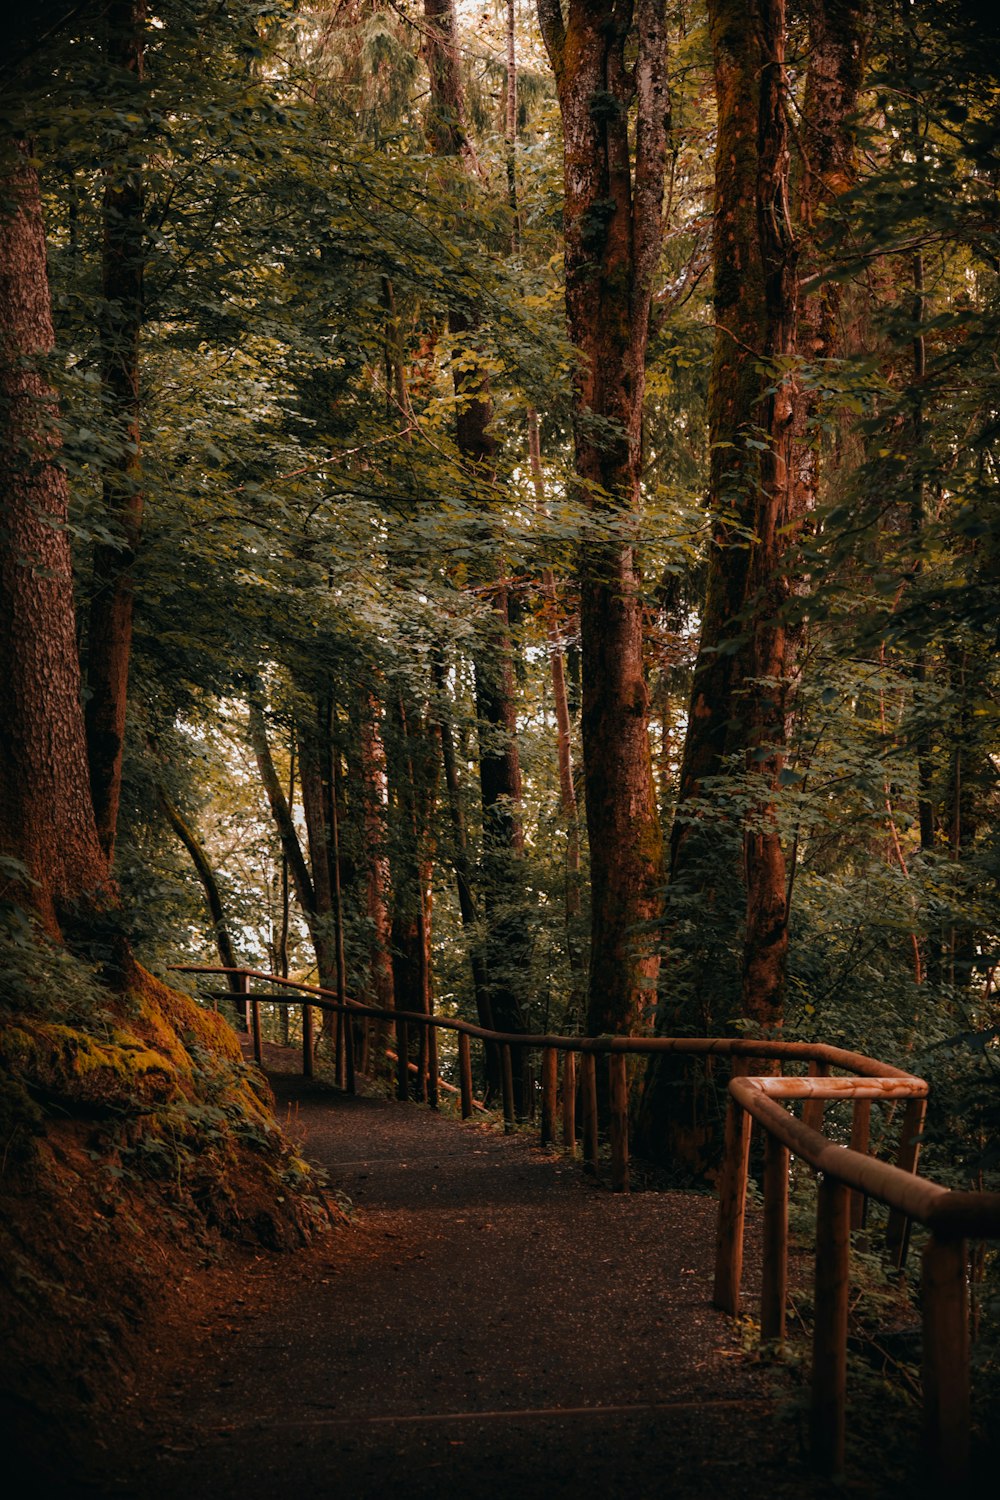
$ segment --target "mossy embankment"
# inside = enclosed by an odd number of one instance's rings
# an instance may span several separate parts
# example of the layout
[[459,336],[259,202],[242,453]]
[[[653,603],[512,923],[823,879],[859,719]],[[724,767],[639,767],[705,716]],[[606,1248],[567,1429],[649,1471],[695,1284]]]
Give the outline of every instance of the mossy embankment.
[[238,1038],[223,1019],[157,980],[128,958],[111,985],[80,963],[32,944],[16,955],[0,1008],[0,1418],[8,1434],[5,1446],[38,1484],[53,1486],[86,1465],[86,1453],[133,1387],[136,1371],[152,1357],[163,1323],[184,1330],[176,1310],[199,1280],[253,1252],[293,1252],[329,1229],[330,1219],[320,1183],[277,1125],[270,1088],[261,1074],[244,1063]]

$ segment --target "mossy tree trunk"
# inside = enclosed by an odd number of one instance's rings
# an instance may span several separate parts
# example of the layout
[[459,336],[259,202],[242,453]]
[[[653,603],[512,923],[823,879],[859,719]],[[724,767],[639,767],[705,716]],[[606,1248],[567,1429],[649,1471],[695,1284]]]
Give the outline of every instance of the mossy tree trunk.
[[[567,318],[570,336],[580,356],[576,378],[574,440],[578,494],[589,509],[590,521],[580,555],[580,619],[583,665],[582,741],[592,889],[591,952],[587,1025],[592,1033],[630,1031],[641,1024],[655,985],[658,960],[637,930],[660,915],[661,846],[648,737],[648,706],[643,664],[643,607],[637,547],[626,535],[633,521],[638,530],[645,365],[652,286],[660,255],[663,184],[669,106],[663,0],[637,0],[635,7],[570,0],[565,15],[558,0],[538,0],[539,21],[556,80],[564,134],[564,221]],[[634,105],[634,149],[630,140],[629,117]]]

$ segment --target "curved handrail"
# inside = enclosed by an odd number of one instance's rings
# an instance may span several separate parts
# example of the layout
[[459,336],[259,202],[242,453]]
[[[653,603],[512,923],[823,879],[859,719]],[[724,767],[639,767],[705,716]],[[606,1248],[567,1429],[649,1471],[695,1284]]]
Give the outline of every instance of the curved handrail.
[[[576,1056],[581,1057],[585,1158],[594,1171],[598,1162],[595,1057],[608,1055],[612,1188],[628,1188],[628,1117],[627,1056],[671,1053],[732,1058],[725,1152],[720,1178],[714,1305],[735,1316],[739,1311],[751,1123],[756,1121],[765,1132],[761,1330],[766,1339],[784,1338],[788,1241],[788,1179],[791,1154],[806,1162],[819,1174],[811,1448],[817,1468],[832,1474],[842,1470],[844,1453],[848,1282],[851,1228],[860,1227],[863,1201],[875,1197],[891,1210],[885,1239],[900,1266],[905,1262],[908,1222],[917,1221],[931,1233],[923,1255],[922,1303],[925,1419],[931,1461],[938,1475],[955,1481],[967,1471],[969,1439],[968,1300],[965,1237],[1000,1238],[1000,1193],[955,1191],[916,1176],[927,1091],[927,1081],[890,1064],[829,1044],[742,1038],[579,1036],[498,1032],[453,1018],[381,1008],[338,997],[328,989],[250,969],[183,964],[177,972],[237,976],[252,1019],[255,1057],[261,1061],[259,1000],[303,1006],[304,1072],[312,1071],[311,1008],[391,1023],[396,1028],[400,1097],[408,1097],[407,1032],[411,1025],[458,1034],[463,1118],[472,1114],[471,1039],[500,1048],[505,1126],[514,1125],[511,1048],[542,1051],[542,1143],[554,1141],[559,1053],[565,1054],[562,1096],[564,1144],[575,1145]],[[868,1154],[871,1101],[906,1100],[897,1163],[892,1165]],[[851,1101],[854,1111],[850,1147],[834,1142],[815,1127],[826,1102]],[[749,1060],[809,1063],[812,1077],[748,1074]],[[344,1081],[353,1090],[352,1027],[343,1025]],[[293,993],[249,996],[250,980],[262,981]],[[433,1062],[430,1101],[436,1103],[436,1050],[428,1046]],[[794,1117],[784,1103],[803,1099],[803,1119]],[[829,1077],[830,1068],[840,1068],[854,1077]]]

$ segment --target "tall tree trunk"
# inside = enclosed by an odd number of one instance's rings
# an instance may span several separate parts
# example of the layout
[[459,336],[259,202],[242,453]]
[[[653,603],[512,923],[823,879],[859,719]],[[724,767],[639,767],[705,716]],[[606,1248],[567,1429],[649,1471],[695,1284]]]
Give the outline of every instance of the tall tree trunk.
[[[381,727],[381,710],[378,696],[373,690],[361,688],[359,709],[360,743],[359,755],[362,805],[362,820],[366,858],[365,907],[369,924],[370,942],[367,990],[373,1004],[381,1009],[393,1009],[395,1002],[392,963],[391,898],[391,870],[387,840],[387,813],[388,793],[386,759]],[[363,1050],[377,1074],[385,1071],[385,1054],[389,1037],[388,1022],[375,1022]]]
[[[142,169],[128,159],[131,144],[126,137],[124,145],[109,146],[103,203],[101,374],[104,409],[121,445],[121,454],[105,474],[104,501],[109,523],[121,531],[121,545],[100,543],[95,547],[88,631],[86,723],[92,797],[102,846],[111,861],[119,811],[134,602],[131,569],[140,535],[142,511],[140,431],[139,340],[143,314],[144,194]],[[109,0],[104,12],[106,58],[112,67],[130,76],[133,91],[143,80],[146,0]]]
[[[480,750],[480,778],[483,813],[483,885],[486,926],[486,965],[491,1010],[497,1027],[509,1031],[525,1031],[525,989],[529,944],[522,873],[521,790],[508,592],[501,576],[490,590],[491,615],[486,645],[475,652],[473,661]],[[457,51],[454,0],[425,0],[426,31],[424,46],[431,82],[430,140],[436,155],[460,157],[469,172],[479,170],[465,124],[463,97]],[[456,441],[472,485],[492,479],[496,444],[490,432],[492,405],[486,380],[474,369],[455,372]],[[526,1057],[515,1081],[518,1110],[523,1111],[530,1089]],[[449,328],[453,335],[470,331],[470,320],[462,311],[449,311]]]
[[788,688],[794,652],[784,613],[791,587],[784,561],[802,517],[803,491],[795,481],[797,384],[788,364],[796,350],[797,252],[789,201],[788,90],[785,62],[785,0],[758,0],[762,48],[758,141],[757,216],[764,284],[765,334],[762,352],[770,375],[761,424],[765,442],[748,571],[748,602],[754,614],[745,676],[753,694],[747,746],[747,766],[753,802],[743,841],[747,900],[742,983],[742,1018],[758,1028],[778,1025],[782,1020],[788,941],[785,862],[775,800],[784,761]]
[[432,657],[432,671],[437,701],[436,714],[441,743],[442,760],[450,821],[452,826],[452,864],[455,875],[461,921],[468,944],[477,1014],[481,1026],[492,1029],[494,1022],[479,923],[479,916],[472,884],[472,872],[468,846],[468,837],[455,751],[450,706],[442,654],[438,649]]
[[[438,753],[430,723],[398,697],[393,706],[393,730],[390,760],[390,806],[395,808],[392,939],[394,988],[397,1008],[432,1014],[431,919],[432,827],[435,803]],[[422,1027],[419,1043],[419,1089],[426,1098],[429,1030]]]
[[757,36],[743,0],[708,0],[709,29],[712,45],[717,111],[713,237],[715,337],[708,410],[710,450],[709,503],[712,525],[707,587],[670,844],[670,883],[685,877],[702,852],[689,806],[701,797],[706,780],[721,773],[727,749],[727,734],[734,710],[733,697],[749,567],[748,536],[759,477],[758,450],[746,447],[746,439],[757,422],[761,385],[758,364],[764,333],[764,301],[756,202],[760,59]]
[[[581,1025],[585,1006],[585,960],[578,931],[581,903],[580,844],[579,814],[573,772],[571,725],[563,648],[559,629],[557,589],[552,568],[545,567],[541,576],[542,607],[546,630],[557,734],[557,757],[561,809],[566,823],[567,849],[565,872],[565,929],[571,984],[565,1024],[575,1029]],[[515,0],[508,0],[505,141],[507,153],[508,200],[511,213],[511,250],[516,262],[521,256],[521,223],[516,171],[518,124],[518,87]],[[526,415],[530,469],[537,510],[543,517],[547,509],[537,408],[529,404]]]
[[[788,366],[800,338],[796,272],[798,249],[790,208],[784,0],[761,0],[756,27],[736,0],[709,0],[718,113],[714,233],[716,338],[709,401],[713,530],[706,597],[671,840],[670,885],[712,908],[718,871],[712,839],[699,838],[698,827],[710,779],[723,773],[729,756],[744,754],[754,802],[742,842],[747,896],[739,1016],[763,1027],[781,1022],[787,948],[788,892],[774,797],[783,764],[789,689],[798,643],[784,621],[783,609],[793,586],[787,560],[802,520],[815,503],[819,448],[811,428],[818,408],[814,391],[799,386]],[[852,0],[811,0],[809,73],[798,223],[809,272],[821,265],[817,226],[838,195],[851,187],[855,169],[851,116],[856,106],[862,67],[865,6]],[[717,1142],[708,1090],[697,1072],[664,1058],[648,1069],[640,1133],[646,1150],[671,1154],[698,1172],[710,1165]],[[805,298],[801,326],[803,352],[812,364],[839,352],[839,292],[826,287]],[[683,1013],[665,995],[657,1022],[660,1031],[720,1029],[737,1018],[725,983],[698,996],[701,1008]],[[735,935],[738,915],[730,902],[731,917],[719,916]]]
[[[554,574],[550,568],[543,568],[541,581],[542,605],[546,631],[556,725],[560,804],[566,826],[567,840],[565,875],[565,921],[567,948],[571,979],[571,990],[567,1009],[569,1023],[575,1028],[584,1020],[586,965],[578,931],[581,909],[581,881],[579,813],[574,779],[571,720],[567,687],[565,657],[559,623],[559,603]],[[536,503],[540,513],[545,513],[546,503],[537,411],[528,408],[529,457]]]
[[68,538],[68,491],[55,430],[56,399],[41,370],[54,345],[39,185],[27,141],[0,140],[0,393],[5,429],[0,461],[4,513],[0,533],[0,860],[0,892],[35,912],[53,936],[72,918],[85,918],[87,910],[117,904],[91,801],[76,638],[71,559]]
[[[320,984],[339,993],[343,987],[340,929],[337,917],[339,881],[339,869],[335,855],[330,765],[331,749],[329,700],[320,700],[316,706],[312,723],[299,726],[298,740],[300,789],[308,839],[309,861],[314,893],[314,924],[321,937],[321,947],[316,949],[320,970]],[[321,1032],[333,1048],[340,1028],[338,1012],[324,1011]]]
[[[636,548],[621,533],[639,511],[645,364],[652,282],[659,262],[668,101],[662,0],[638,0],[633,8],[570,0],[565,21],[559,0],[538,0],[539,19],[556,80],[563,125],[566,300],[570,337],[580,356],[575,393],[575,463],[580,493],[590,508],[591,523],[582,548],[580,569],[583,676],[582,728],[587,820],[591,855],[592,911],[588,1027],[591,1032],[628,1031],[642,1023],[655,985],[658,960],[635,931],[660,916],[661,848],[648,738],[641,584]],[[634,95],[637,111],[632,160],[627,116]],[[630,34],[635,44],[634,69],[625,63]]]

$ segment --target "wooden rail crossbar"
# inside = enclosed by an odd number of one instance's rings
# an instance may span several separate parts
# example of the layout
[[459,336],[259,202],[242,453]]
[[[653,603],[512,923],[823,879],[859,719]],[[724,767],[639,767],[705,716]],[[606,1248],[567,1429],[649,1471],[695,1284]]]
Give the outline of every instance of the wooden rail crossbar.
[[[954,1191],[916,1176],[928,1086],[923,1079],[875,1059],[827,1044],[733,1038],[591,1037],[503,1033],[432,1014],[386,1010],[338,998],[328,990],[254,970],[185,965],[178,972],[231,976],[240,988],[225,997],[243,1002],[257,1062],[262,1060],[259,1002],[302,1005],[304,1074],[313,1075],[312,1007],[346,1015],[338,1030],[337,1081],[354,1091],[353,1030],[346,1017],[387,1022],[395,1028],[398,1097],[409,1098],[409,1030],[416,1025],[428,1034],[420,1055],[429,1072],[428,1101],[438,1103],[436,1031],[457,1032],[462,1118],[473,1114],[471,1039],[477,1039],[499,1051],[505,1129],[514,1129],[513,1049],[541,1051],[541,1140],[554,1142],[561,1105],[561,1143],[575,1149],[577,1109],[581,1112],[584,1166],[599,1170],[596,1058],[607,1055],[612,1189],[626,1192],[629,1180],[627,1057],[667,1052],[732,1059],[719,1203],[713,1302],[729,1315],[739,1314],[750,1141],[754,1122],[765,1131],[761,1335],[776,1342],[784,1338],[787,1282],[789,1167],[793,1154],[818,1173],[811,1428],[813,1461],[818,1470],[835,1476],[844,1467],[850,1231],[861,1226],[867,1198],[888,1206],[887,1248],[898,1266],[904,1265],[910,1225],[918,1222],[929,1232],[922,1261],[923,1381],[925,1430],[929,1461],[937,1479],[960,1483],[968,1473],[970,1415],[967,1238],[1000,1238],[1000,1193]],[[871,1101],[905,1101],[895,1165],[868,1153]],[[851,1101],[853,1111],[850,1147],[822,1134],[824,1106],[833,1101]],[[809,1077],[748,1072],[762,1064],[806,1063]],[[252,979],[277,987],[285,993],[250,994]],[[803,1100],[801,1119],[785,1106]],[[831,1076],[833,1067],[853,1076]],[[564,1058],[560,1090],[559,1054]]]

